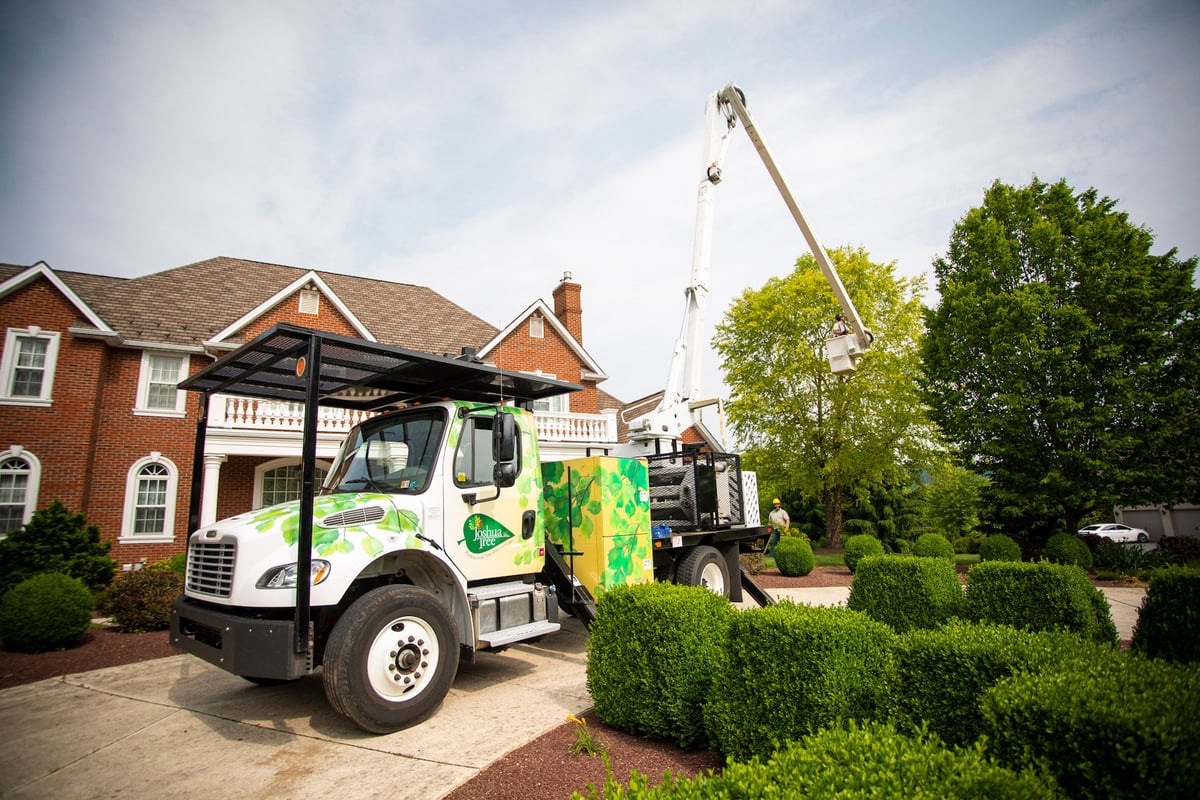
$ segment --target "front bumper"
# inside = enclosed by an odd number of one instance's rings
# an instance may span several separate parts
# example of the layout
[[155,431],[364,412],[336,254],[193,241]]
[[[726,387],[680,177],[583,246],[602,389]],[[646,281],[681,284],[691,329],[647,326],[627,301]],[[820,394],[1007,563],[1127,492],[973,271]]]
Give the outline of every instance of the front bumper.
[[311,641],[306,653],[294,653],[295,625],[294,620],[271,620],[247,617],[214,609],[181,596],[171,606],[170,641],[172,645],[236,675],[255,678],[290,680],[309,674],[313,670]]

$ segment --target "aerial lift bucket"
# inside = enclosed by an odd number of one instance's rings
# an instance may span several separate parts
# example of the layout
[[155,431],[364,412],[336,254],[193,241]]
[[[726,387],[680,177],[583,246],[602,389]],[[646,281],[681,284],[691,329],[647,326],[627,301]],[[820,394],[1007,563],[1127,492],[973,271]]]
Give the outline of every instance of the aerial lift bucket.
[[836,375],[850,375],[856,371],[855,360],[861,353],[855,343],[852,335],[841,335],[828,338],[826,342],[826,351],[831,370]]

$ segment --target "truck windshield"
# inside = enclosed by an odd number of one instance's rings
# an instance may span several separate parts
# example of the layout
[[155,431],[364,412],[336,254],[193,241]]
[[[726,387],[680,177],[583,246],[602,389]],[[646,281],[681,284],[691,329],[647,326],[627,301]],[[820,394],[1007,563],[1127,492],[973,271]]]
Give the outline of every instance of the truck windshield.
[[371,491],[385,493],[419,493],[424,490],[434,469],[445,423],[445,414],[436,408],[426,411],[388,415],[366,422],[351,432],[341,446],[324,484],[323,493],[333,493]]

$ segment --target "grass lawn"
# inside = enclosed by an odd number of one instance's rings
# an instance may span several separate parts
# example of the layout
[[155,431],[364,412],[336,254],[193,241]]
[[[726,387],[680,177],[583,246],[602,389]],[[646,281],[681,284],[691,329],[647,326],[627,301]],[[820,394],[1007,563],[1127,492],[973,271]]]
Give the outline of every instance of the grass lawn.
[[[814,553],[815,566],[845,566],[844,553]],[[955,554],[955,564],[971,564],[978,563],[980,559],[979,554]],[[776,564],[773,558],[766,558],[764,561],[764,568],[775,568]]]

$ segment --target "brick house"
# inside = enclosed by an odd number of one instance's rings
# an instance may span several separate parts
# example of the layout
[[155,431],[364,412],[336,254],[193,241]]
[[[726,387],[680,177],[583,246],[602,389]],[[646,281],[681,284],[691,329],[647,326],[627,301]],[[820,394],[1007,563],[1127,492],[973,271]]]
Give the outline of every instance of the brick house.
[[[553,291],[553,308],[538,299],[500,330],[426,287],[238,259],[220,257],[137,278],[122,278],[55,270],[42,261],[30,266],[0,265],[0,319],[5,336],[0,357],[0,534],[19,526],[55,499],[84,514],[113,545],[111,553],[123,567],[171,556],[185,549],[195,427],[200,417],[198,396],[177,390],[174,384],[280,321],[436,354],[458,354],[466,347],[500,367],[543,374],[584,385],[583,391],[546,401],[537,411],[543,458],[552,459],[606,451],[617,443],[618,402],[597,386],[607,377],[583,346],[581,288],[566,275]],[[203,467],[202,522],[297,497],[301,410],[293,405],[215,395],[210,405]],[[343,410],[327,409],[322,414],[317,458],[329,459],[354,419]]]

